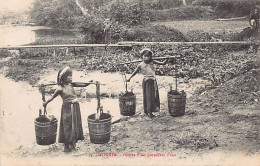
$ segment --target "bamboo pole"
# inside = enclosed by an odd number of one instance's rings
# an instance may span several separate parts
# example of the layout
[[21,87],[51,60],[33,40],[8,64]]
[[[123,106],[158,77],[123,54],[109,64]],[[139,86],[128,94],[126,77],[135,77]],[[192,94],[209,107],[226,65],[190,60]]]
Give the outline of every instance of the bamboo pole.
[[127,42],[119,42],[116,44],[69,44],[51,45],[29,45],[23,46],[25,45],[19,46],[1,46],[0,49],[12,49],[31,48],[59,48],[66,47],[64,48],[77,47],[131,47],[137,45],[144,45],[148,44],[153,45],[161,44],[170,45],[177,45],[181,44],[185,45],[185,44],[189,45],[204,44],[226,44],[255,44],[260,42],[253,41],[255,42],[243,41],[233,41],[215,42],[134,42],[128,41],[130,42],[125,41]]
[[62,44],[60,45],[34,45],[18,46],[4,46],[0,47],[0,49],[13,49],[30,48],[62,48],[62,47],[66,48],[75,47],[73,48],[78,47],[132,47],[132,45],[112,44]]
[[[70,84],[78,84],[77,88],[78,87],[83,87],[87,86],[91,84],[96,84],[96,82],[73,82]],[[42,84],[38,86],[32,86],[35,87],[41,87],[50,86],[59,85],[56,83],[51,83],[49,84]]]
[[216,42],[134,42],[128,41],[130,42],[118,42],[119,45],[133,45],[131,46],[140,45],[160,45],[158,44],[167,45],[179,45],[181,44],[186,45],[184,44],[188,45],[205,44],[218,44],[222,45],[229,44],[254,44],[259,42],[240,41],[232,41]]
[[[180,56],[174,56],[164,57],[160,57],[152,58],[152,60],[159,60],[168,59],[166,58],[171,59],[175,58],[179,58],[182,56],[178,55]],[[135,60],[137,61],[132,61],[118,64],[121,65],[133,63],[141,62],[144,60]]]

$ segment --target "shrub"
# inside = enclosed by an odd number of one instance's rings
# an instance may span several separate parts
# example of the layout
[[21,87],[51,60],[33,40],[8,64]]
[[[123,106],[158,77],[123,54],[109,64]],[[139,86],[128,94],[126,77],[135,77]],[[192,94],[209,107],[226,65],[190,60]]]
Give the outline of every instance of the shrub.
[[178,0],[177,1],[175,0],[159,0],[155,1],[151,1],[153,2],[149,1],[145,2],[145,4],[149,9],[158,10],[162,10],[172,8],[178,7],[182,5],[182,2]]
[[111,38],[114,43],[117,43],[118,42],[125,37],[125,27],[117,22],[115,24],[114,22],[111,26]]
[[190,41],[195,42],[203,42],[210,41],[211,39],[211,37],[209,33],[197,30],[196,31],[192,31],[188,32],[186,36]]
[[174,29],[168,28],[166,26],[160,25],[161,26],[157,25],[156,26],[141,28],[143,27],[138,27],[126,30],[125,33],[125,40],[130,41],[144,41],[149,42],[154,41],[159,42],[178,41],[187,41],[187,40],[184,35],[180,32]]
[[66,1],[56,0],[58,1],[48,0],[44,1],[38,0],[36,0],[30,12],[30,15],[32,19],[36,24],[41,25],[53,27],[53,28],[68,29],[74,28],[74,26],[77,21],[77,16],[78,18],[81,14],[80,10],[79,10],[74,1],[70,0]]
[[132,26],[140,25],[145,24],[148,20],[149,22],[149,16],[148,18],[147,13],[142,3],[133,3],[122,1],[117,0],[111,5],[111,9],[110,14],[111,12],[111,18],[120,23],[121,23]]
[[186,36],[188,40],[195,42],[200,42],[217,41],[242,41],[247,40],[251,37],[252,37],[254,32],[253,31],[250,27],[246,27],[248,28],[243,29],[243,31],[239,32],[235,32],[225,31],[212,33],[206,32],[201,31],[203,30],[198,31],[200,30],[192,31],[188,32]]
[[81,18],[79,22],[79,27],[84,35],[85,35],[85,43],[102,43],[103,41],[104,36],[103,29],[103,19],[101,18],[99,18],[93,15],[88,15]]
[[155,21],[172,20],[186,20],[193,19],[210,18],[211,16],[213,11],[212,10],[210,7],[192,6],[188,6],[186,7],[182,7],[174,8],[163,10],[149,10],[149,16],[151,21]]
[[215,13],[214,14],[215,18],[236,17],[243,16],[244,16],[249,14],[252,7],[260,4],[260,1],[252,0],[209,0],[193,0],[192,3],[193,5],[206,6],[210,6],[214,9]]

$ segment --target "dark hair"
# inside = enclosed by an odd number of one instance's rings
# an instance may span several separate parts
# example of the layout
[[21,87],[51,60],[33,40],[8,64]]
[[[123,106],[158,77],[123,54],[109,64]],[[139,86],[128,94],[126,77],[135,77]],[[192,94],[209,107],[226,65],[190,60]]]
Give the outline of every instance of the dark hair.
[[150,50],[146,49],[147,50],[143,50],[141,53],[142,56],[148,56],[152,58],[152,52]]
[[72,70],[70,69],[69,69],[61,76],[60,77],[61,71],[65,68],[61,69],[60,69],[57,76],[57,81],[58,85],[64,86],[63,81],[64,83],[65,78],[69,75],[72,74]]
[[150,58],[149,61],[146,62],[149,63],[152,61],[152,56],[153,54],[151,50],[149,49],[145,49],[141,51],[141,55],[144,56],[148,56]]
[[256,10],[258,14],[259,13],[259,9],[260,8],[256,7],[252,9],[254,10],[251,11],[251,14],[255,14],[255,12]]

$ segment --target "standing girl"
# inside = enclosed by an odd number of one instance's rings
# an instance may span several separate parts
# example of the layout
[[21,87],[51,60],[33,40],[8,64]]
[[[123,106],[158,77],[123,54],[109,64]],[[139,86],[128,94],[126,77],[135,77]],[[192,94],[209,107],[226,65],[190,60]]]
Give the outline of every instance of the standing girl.
[[[76,150],[75,147],[78,140],[84,140],[83,131],[81,117],[80,108],[79,103],[78,103],[76,94],[73,87],[81,86],[83,85],[79,85],[76,83],[72,83],[72,72],[70,68],[66,67],[61,70],[59,70],[57,78],[57,81],[59,86],[56,90],[54,94],[50,99],[43,103],[43,106],[46,107],[49,102],[50,102],[59,95],[60,95],[63,101],[61,112],[60,126],[59,133],[59,137],[58,142],[60,143],[64,143],[64,152],[68,152]],[[85,84],[86,87],[89,84]]]
[[143,75],[144,76],[142,84],[143,94],[143,101],[144,113],[148,115],[151,118],[155,116],[151,113],[153,112],[156,112],[160,110],[160,106],[159,93],[157,83],[155,76],[155,71],[154,64],[164,65],[168,62],[168,58],[164,61],[162,62],[154,60],[152,60],[152,56],[153,54],[151,50],[146,48],[141,51],[141,56],[143,57],[143,61],[140,63],[132,74],[127,81],[129,82],[133,76],[134,76],[140,71]]
[[111,44],[111,24],[109,19],[105,19],[104,23],[104,27],[105,41],[104,40],[105,44]]
[[251,14],[250,18],[249,19],[249,23],[252,29],[257,30],[255,31],[259,31],[259,29],[258,29],[260,25],[259,26],[259,21],[260,17],[259,10],[258,8],[255,8]]
[[252,46],[255,53],[257,53],[258,52],[259,44],[257,43],[260,39],[260,16],[259,9],[257,8],[255,8],[251,14],[250,18],[249,19],[249,23],[253,32],[252,34],[254,42],[255,41],[257,42],[253,45]]

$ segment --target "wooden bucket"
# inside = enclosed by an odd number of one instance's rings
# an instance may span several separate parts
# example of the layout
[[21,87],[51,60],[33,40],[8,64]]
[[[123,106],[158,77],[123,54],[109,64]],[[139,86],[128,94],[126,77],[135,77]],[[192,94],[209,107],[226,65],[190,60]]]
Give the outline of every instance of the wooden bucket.
[[135,114],[136,110],[136,95],[132,92],[127,92],[123,94],[120,94],[119,96],[119,100],[120,114],[124,116],[131,116]]
[[54,144],[56,142],[57,128],[57,124],[58,120],[55,118],[51,120],[51,121],[44,116],[39,116],[41,117],[36,118],[34,122],[35,122],[35,128],[36,140],[37,144],[42,145],[47,145]]
[[169,92],[168,93],[168,108],[170,115],[175,117],[179,116],[183,116],[185,113],[186,98],[186,94],[183,90],[182,92],[183,93],[181,93],[177,91],[171,91]]
[[95,120],[95,114],[92,114],[88,116],[88,125],[90,137],[90,141],[93,143],[98,144],[102,144],[106,143],[110,141],[111,125],[111,115],[107,113],[102,113],[100,116],[99,120]]

